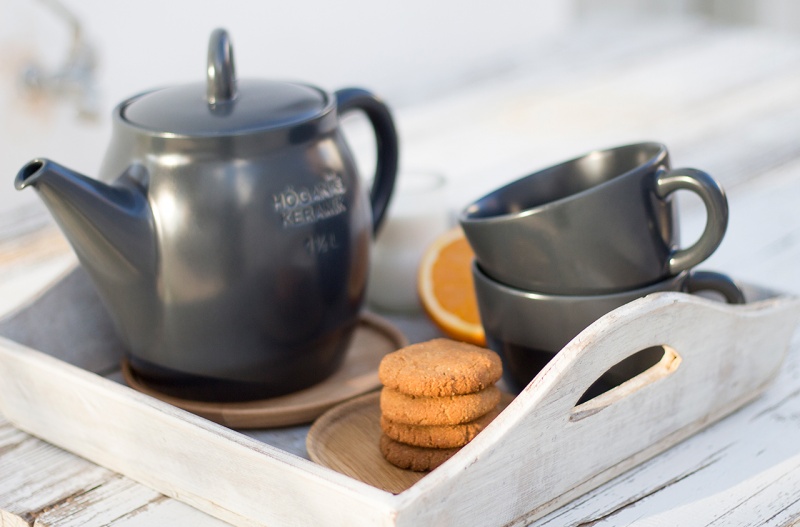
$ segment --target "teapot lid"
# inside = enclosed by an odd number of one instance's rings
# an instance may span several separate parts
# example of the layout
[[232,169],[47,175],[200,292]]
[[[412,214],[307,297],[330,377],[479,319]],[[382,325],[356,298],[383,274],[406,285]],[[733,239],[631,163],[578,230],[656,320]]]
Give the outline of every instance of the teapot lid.
[[321,115],[332,105],[332,98],[324,91],[312,86],[287,82],[260,80],[236,80],[235,75],[232,46],[226,30],[218,29],[212,33],[208,53],[207,82],[182,85],[151,91],[132,98],[122,104],[119,110],[121,118],[135,126],[156,132],[192,136],[219,136],[250,133],[285,128],[304,123]]

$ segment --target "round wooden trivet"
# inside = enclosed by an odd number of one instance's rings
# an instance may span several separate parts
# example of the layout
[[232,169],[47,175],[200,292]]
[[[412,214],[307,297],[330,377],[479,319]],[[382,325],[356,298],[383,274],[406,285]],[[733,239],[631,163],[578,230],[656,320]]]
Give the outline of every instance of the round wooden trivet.
[[333,408],[320,417],[312,426],[308,434],[306,444],[308,454],[312,461],[376,487],[396,494],[405,490],[421,479],[426,473],[404,470],[396,467],[385,460],[379,449],[380,427],[380,394],[377,392],[364,395]]
[[221,403],[195,401],[166,395],[149,386],[132,371],[127,361],[123,361],[122,372],[127,384],[136,390],[230,428],[245,429],[281,427],[309,423],[332,407],[346,400],[379,388],[378,367],[383,356],[408,344],[406,337],[385,319],[372,314],[363,314],[358,324],[343,363],[339,370],[326,380],[309,388],[280,397],[247,402]]
[[[409,488],[422,478],[426,473],[400,469],[386,461],[380,451],[379,442],[381,433],[380,420],[380,392],[373,392],[343,403],[327,411],[314,422],[307,435],[306,446],[309,457],[312,461],[386,491],[397,494]],[[510,394],[504,393],[500,404],[504,408],[514,399]]]

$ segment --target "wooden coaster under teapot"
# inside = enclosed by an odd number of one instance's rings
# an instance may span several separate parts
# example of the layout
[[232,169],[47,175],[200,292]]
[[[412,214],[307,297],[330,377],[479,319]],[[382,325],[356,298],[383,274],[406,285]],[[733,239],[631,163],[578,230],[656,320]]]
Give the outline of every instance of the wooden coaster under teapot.
[[270,428],[309,423],[332,407],[348,399],[367,393],[380,387],[377,370],[383,356],[408,344],[406,337],[396,328],[384,319],[372,314],[364,314],[359,321],[341,367],[329,378],[309,388],[279,397],[245,402],[212,402],[196,401],[163,394],[148,384],[133,371],[127,361],[122,362],[122,372],[127,384],[136,390],[225,426],[237,429]]

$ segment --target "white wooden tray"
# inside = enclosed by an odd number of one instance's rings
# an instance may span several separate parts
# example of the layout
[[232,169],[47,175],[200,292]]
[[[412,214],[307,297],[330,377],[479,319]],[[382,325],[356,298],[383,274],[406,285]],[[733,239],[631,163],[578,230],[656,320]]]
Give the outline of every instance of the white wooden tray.
[[[523,524],[541,516],[662,451],[756,397],[777,374],[800,315],[800,299],[780,295],[735,307],[680,293],[662,293],[638,300],[607,314],[572,340],[484,432],[446,463],[398,495],[383,491],[303,458],[188,413],[47,354],[0,338],[0,411],[19,428],[225,520],[240,525],[345,525],[349,526],[494,525]],[[670,348],[661,363],[597,398],[575,407],[583,391],[614,364],[638,351],[659,344]]]

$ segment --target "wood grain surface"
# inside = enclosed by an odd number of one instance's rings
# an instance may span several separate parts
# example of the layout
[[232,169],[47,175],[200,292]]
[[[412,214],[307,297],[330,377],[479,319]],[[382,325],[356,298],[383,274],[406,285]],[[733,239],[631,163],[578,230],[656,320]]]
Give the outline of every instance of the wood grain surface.
[[[456,211],[470,199],[523,174],[595,148],[646,139],[661,140],[669,146],[675,165],[706,169],[725,186],[732,215],[724,242],[703,267],[725,272],[741,280],[800,294],[800,215],[796,214],[800,191],[800,41],[771,32],[652,20],[584,24],[534,49],[522,50],[513,68],[482,82],[464,83],[463,89],[425,104],[396,109],[405,165],[441,171],[452,178],[446,205]],[[786,527],[800,521],[800,463],[796,454],[800,438],[800,341],[796,336],[774,382],[755,401],[634,468],[620,467],[619,476],[536,520],[523,518],[519,522],[536,526],[592,525],[600,527],[669,525]],[[70,525],[79,514],[85,525],[168,525],[215,526],[224,523],[182,502],[187,496],[163,489],[155,498],[138,482],[127,488],[115,473],[18,430],[0,415],[0,523],[11,525]],[[21,239],[1,246],[0,312],[7,312],[33,295],[75,262],[57,233],[52,243]],[[252,434],[257,444],[280,444],[283,451],[302,458],[306,427]],[[701,207],[680,201],[685,240],[701,230],[704,220]],[[416,322],[409,338],[434,331]],[[250,497],[255,503],[273,499],[268,490]],[[220,486],[215,477],[198,475],[197,480]],[[327,517],[327,524],[347,524],[341,517]],[[498,486],[504,480],[491,475],[487,487]],[[498,499],[524,502],[525,494],[510,499],[506,493]],[[751,352],[756,362],[763,346],[757,344]],[[344,482],[358,496],[364,487]]]
[[[661,293],[639,299],[602,317],[567,345],[485,430],[442,465],[397,496],[249,438],[45,354],[5,340],[0,340],[0,374],[7,381],[0,385],[0,410],[19,428],[168,495],[172,495],[220,519],[242,525],[320,524],[333,515],[346,525],[461,525],[475,520],[482,525],[503,525],[536,519],[661,452],[735,410],[761,393],[778,371],[800,317],[800,298],[783,296],[743,305],[730,305],[680,293]],[[585,390],[612,367],[637,351],[660,344],[669,349],[659,364],[593,400],[577,405]],[[485,482],[495,478],[503,483],[486,488]],[[518,498],[512,501],[500,499],[506,494]]]
[[389,463],[383,458],[379,448],[379,439],[381,434],[380,421],[379,393],[363,396],[333,409],[321,417],[310,430],[307,439],[307,448],[312,460],[323,465],[383,490],[397,494],[409,488],[423,477],[425,473],[400,469]]
[[[334,407],[317,419],[308,432],[306,444],[310,459],[322,465],[381,489],[397,494],[408,489],[425,476],[426,472],[415,472],[398,468],[386,461],[380,451],[379,440],[382,433],[380,425],[380,393],[374,392],[357,398]],[[503,409],[513,400],[513,396],[504,392],[500,405]]]
[[238,429],[262,429],[310,423],[330,408],[344,401],[377,389],[381,386],[378,376],[378,367],[383,356],[407,345],[408,341],[402,333],[384,319],[374,314],[365,314],[359,322],[341,367],[330,377],[309,388],[280,397],[254,401],[231,403],[219,403],[195,401],[168,396],[149,386],[132,371],[128,363],[124,360],[122,370],[126,383],[136,390],[228,427]]

